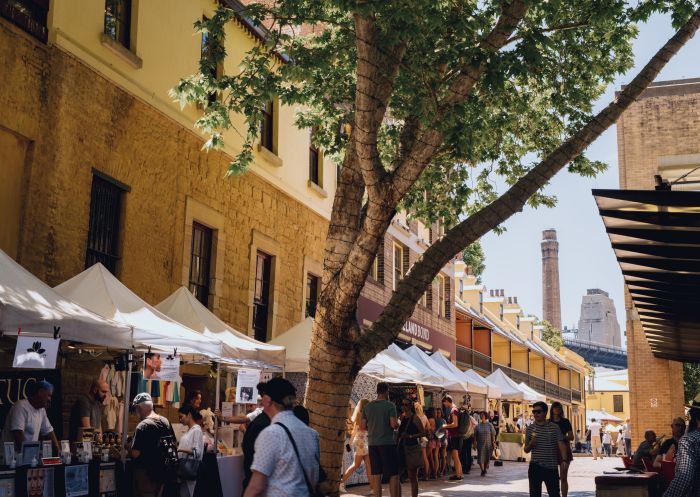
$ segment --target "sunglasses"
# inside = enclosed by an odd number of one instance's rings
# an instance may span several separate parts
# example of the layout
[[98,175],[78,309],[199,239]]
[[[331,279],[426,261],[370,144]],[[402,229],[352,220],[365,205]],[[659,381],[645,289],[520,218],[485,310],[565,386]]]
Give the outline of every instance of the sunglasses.
[[544,412],[541,410],[533,410],[532,413],[535,414],[540,414]]

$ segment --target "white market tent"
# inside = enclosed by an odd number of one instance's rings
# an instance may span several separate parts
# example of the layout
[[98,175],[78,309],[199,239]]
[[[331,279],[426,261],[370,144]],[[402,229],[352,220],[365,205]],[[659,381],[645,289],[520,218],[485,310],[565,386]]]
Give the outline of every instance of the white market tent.
[[416,360],[404,350],[393,342],[382,353],[386,353],[408,365],[411,365],[420,372],[420,376],[414,377],[410,382],[433,386],[441,388],[445,388],[442,382],[443,378],[437,373],[424,364],[421,363]]
[[156,350],[170,352],[177,348],[178,354],[191,354],[200,355],[219,360],[222,356],[222,342],[203,336],[168,317],[148,304],[125,286],[100,263],[96,264],[54,288],[60,294],[80,304],[95,313],[132,327],[134,346],[151,347]]
[[624,421],[622,419],[605,411],[598,410],[586,409],[586,423],[589,424],[592,422],[592,418],[599,422],[603,421],[608,422],[618,423],[622,423]]
[[224,346],[225,360],[247,366],[266,368],[274,367],[283,368],[285,363],[285,348],[280,346],[272,345],[257,341],[238,331],[228,325],[197,300],[191,292],[183,286],[154,307],[167,316],[195,331],[207,337],[221,341]]
[[441,379],[440,385],[446,390],[450,392],[457,392],[461,393],[468,392],[466,383],[460,375],[456,375],[451,371],[445,368],[431,359],[427,354],[414,344],[402,352],[409,356],[417,363],[438,375]]
[[527,396],[523,390],[499,368],[490,375],[485,378],[495,384],[501,391],[501,400],[520,401],[528,401]]
[[526,384],[522,382],[517,385],[529,396],[524,400],[528,400],[532,402],[536,402],[540,401],[545,402],[546,400],[546,396],[537,392]]
[[482,381],[487,389],[487,398],[492,399],[501,399],[501,390],[497,385],[486,378],[481,376],[475,370],[469,369],[464,371],[464,375],[469,379],[475,381]]
[[467,385],[467,391],[471,394],[478,394],[485,395],[487,398],[496,399],[500,398],[500,392],[494,384],[493,389],[493,396],[489,395],[490,391],[488,385],[482,377],[472,370],[462,371],[441,353],[435,352],[430,357],[431,361],[441,365],[445,368],[460,376]]
[[276,346],[284,347],[286,349],[285,372],[308,372],[309,364],[309,354],[311,341],[313,321],[312,317],[307,318],[271,340],[267,343]]
[[94,345],[124,349],[131,347],[132,335],[130,327],[98,315],[59,294],[17,263],[0,249],[0,332],[14,335],[21,327],[21,332],[30,334],[39,333],[52,335],[54,326],[60,327],[60,334],[63,339]]

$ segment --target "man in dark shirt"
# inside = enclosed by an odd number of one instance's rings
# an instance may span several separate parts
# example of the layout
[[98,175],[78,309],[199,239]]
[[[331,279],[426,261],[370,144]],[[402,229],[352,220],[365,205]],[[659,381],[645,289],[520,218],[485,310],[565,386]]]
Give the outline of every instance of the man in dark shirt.
[[244,459],[243,464],[244,474],[243,487],[244,491],[249,482],[252,475],[251,466],[253,462],[255,450],[255,442],[259,434],[267,427],[271,424],[269,416],[263,411],[252,420],[245,431],[242,442],[242,447]]
[[654,467],[658,469],[662,467],[662,460],[675,461],[675,458],[678,447],[678,442],[685,432],[686,426],[684,418],[680,417],[677,417],[672,420],[672,437],[664,441],[660,448],[658,453],[654,461]]
[[165,486],[170,483],[164,469],[164,458],[160,443],[162,438],[171,436],[173,441],[175,440],[172,428],[168,420],[153,411],[153,402],[149,393],[139,393],[134,399],[133,404],[140,420],[136,428],[129,455],[132,459],[133,469],[133,495],[144,497],[161,497]]
[[658,447],[655,448],[656,436],[655,432],[651,430],[647,430],[644,435],[645,439],[639,446],[633,457],[633,466],[634,466],[640,469],[644,469],[643,458],[653,459],[658,451]]
[[529,488],[530,497],[542,497],[542,482],[546,486],[549,497],[560,497],[557,450],[565,461],[567,454],[561,430],[558,425],[546,419],[548,408],[546,402],[536,402],[533,406],[534,423],[527,425],[524,450],[527,453],[532,453],[531,460],[528,470]]
[[69,432],[70,440],[79,442],[83,441],[78,439],[80,432],[80,428],[91,428],[96,432],[101,432],[101,424],[104,406],[102,406],[109,392],[109,385],[103,380],[97,380],[92,383],[90,390],[87,395],[80,395],[72,406],[70,415]]

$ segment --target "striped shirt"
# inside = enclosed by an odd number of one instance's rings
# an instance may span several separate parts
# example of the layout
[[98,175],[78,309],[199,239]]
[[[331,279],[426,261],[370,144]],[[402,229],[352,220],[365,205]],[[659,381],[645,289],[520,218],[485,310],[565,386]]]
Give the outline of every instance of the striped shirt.
[[534,432],[537,434],[535,444],[531,452],[531,462],[543,467],[554,469],[558,468],[558,459],[557,454],[560,449],[558,444],[564,440],[559,426],[547,420],[543,424],[533,423],[526,427],[526,438],[525,443],[529,444],[532,438]]

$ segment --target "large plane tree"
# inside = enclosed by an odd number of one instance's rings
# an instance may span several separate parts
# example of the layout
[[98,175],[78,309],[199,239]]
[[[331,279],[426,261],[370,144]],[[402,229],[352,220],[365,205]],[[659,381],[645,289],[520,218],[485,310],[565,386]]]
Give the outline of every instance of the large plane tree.
[[[194,23],[196,28],[208,32],[200,73],[180,80],[172,93],[183,105],[196,102],[206,108],[196,125],[211,136],[205,147],[221,147],[225,130],[232,128],[232,114],[244,115],[243,145],[229,167],[232,174],[243,173],[252,160],[264,104],[274,97],[283,105],[298,106],[297,126],[313,129],[313,141],[341,165],[325,247],[323,279],[314,323],[306,399],[312,425],[321,435],[322,464],[333,481],[339,480],[348,402],[354,380],[364,364],[391,343],[436,275],[454,256],[527,205],[553,205],[555,200],[542,190],[564,166],[569,172],[591,177],[606,166],[586,158],[583,151],[634,102],[674,54],[693,36],[700,22],[697,0],[627,2],[620,0],[396,0],[269,0],[245,5],[223,0],[212,19]],[[356,322],[356,304],[383,236],[396,212],[401,209],[428,223],[440,220],[450,228],[425,251],[399,283],[379,318],[367,329]],[[633,66],[632,44],[639,24],[656,12],[670,13],[677,32],[601,112],[594,112],[592,105],[610,83]],[[264,29],[266,39],[247,52],[236,74],[220,74],[216,69],[225,57],[224,41],[227,24],[243,17]]]

